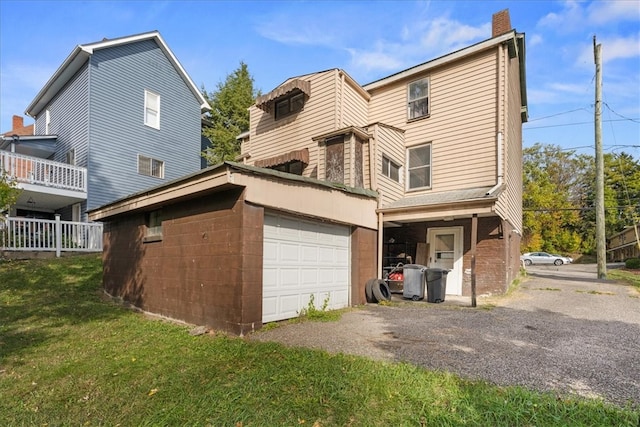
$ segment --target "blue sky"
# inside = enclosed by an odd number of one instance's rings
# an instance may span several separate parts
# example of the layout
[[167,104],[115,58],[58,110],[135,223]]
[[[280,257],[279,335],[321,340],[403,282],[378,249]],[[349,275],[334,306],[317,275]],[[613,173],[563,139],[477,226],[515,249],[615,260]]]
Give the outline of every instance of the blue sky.
[[[255,87],[266,93],[290,77],[331,68],[342,68],[362,85],[491,37],[491,14],[506,8],[510,10],[512,27],[526,34],[527,54],[527,80],[530,122],[523,126],[523,141],[525,148],[537,142],[556,145],[588,154],[594,154],[594,84],[593,35],[602,46],[603,69],[603,143],[605,152],[626,152],[640,159],[640,0],[600,1],[282,1],[21,1],[1,0],[0,8],[0,132],[10,131],[12,114],[22,115],[27,106],[76,45],[150,31],[158,30],[197,86],[211,91],[244,61],[255,79]],[[25,125],[34,122],[25,117]]]

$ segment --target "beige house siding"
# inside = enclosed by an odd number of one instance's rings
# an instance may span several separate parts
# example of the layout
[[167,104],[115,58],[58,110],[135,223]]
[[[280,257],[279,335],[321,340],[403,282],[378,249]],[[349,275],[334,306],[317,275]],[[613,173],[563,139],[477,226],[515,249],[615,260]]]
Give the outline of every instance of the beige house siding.
[[[497,49],[491,49],[461,60],[396,83],[390,87],[382,87],[373,91],[369,119],[374,122],[381,122],[406,130],[405,139],[406,148],[432,142],[432,190],[437,192],[494,185],[496,181],[496,137]],[[407,123],[407,84],[424,77],[430,77],[430,116]]]
[[[275,120],[272,112],[265,112],[253,105],[250,110],[251,156],[247,163],[253,165],[258,160],[268,158],[304,148],[309,149],[309,165],[304,169],[303,176],[324,179],[324,149],[323,142],[316,142],[311,138],[349,126],[363,127],[367,121],[368,101],[365,97],[366,93],[349,77],[342,70],[334,69],[299,77],[298,79],[310,81],[311,85],[311,93],[301,112],[279,120]],[[348,134],[345,138],[345,159],[352,159],[352,143]],[[352,167],[345,167],[345,182],[348,186],[353,180]],[[370,180],[365,176],[365,181]]]
[[304,105],[304,109],[298,113],[275,121],[273,112],[265,112],[254,106],[250,107],[251,156],[246,163],[253,165],[256,160],[264,159],[304,148],[309,148],[309,166],[305,169],[303,176],[316,177],[316,166],[318,162],[318,148],[316,143],[312,141],[312,137],[335,129],[335,85],[334,70],[298,77],[302,80],[307,80],[311,82],[311,95]]
[[337,75],[340,98],[337,103],[341,112],[340,122],[338,128],[350,126],[355,126],[360,127],[364,126],[369,122],[368,117],[369,101],[363,97],[361,93],[358,93],[363,89],[356,86],[358,84],[351,80],[343,71],[337,71]]
[[502,217],[511,223],[516,230],[522,232],[522,205],[518,202],[522,200],[522,127],[520,110],[521,106],[521,99],[519,79],[519,63],[517,58],[509,59],[507,49],[503,47],[501,59],[501,75],[505,77],[499,81],[504,82],[500,91],[503,95],[500,96],[500,119],[499,128],[503,135],[502,152],[503,171],[505,187],[505,191],[501,193],[496,204],[496,212]]
[[[404,135],[402,131],[379,124],[376,124],[369,128],[373,131],[375,138],[375,143],[376,147],[374,167],[373,172],[376,176],[376,188],[373,189],[380,192],[382,197],[382,206],[399,199],[403,197],[404,193],[404,178],[403,174],[405,167]],[[400,172],[400,182],[397,182],[382,174],[382,159],[383,155],[391,160],[401,167]]]

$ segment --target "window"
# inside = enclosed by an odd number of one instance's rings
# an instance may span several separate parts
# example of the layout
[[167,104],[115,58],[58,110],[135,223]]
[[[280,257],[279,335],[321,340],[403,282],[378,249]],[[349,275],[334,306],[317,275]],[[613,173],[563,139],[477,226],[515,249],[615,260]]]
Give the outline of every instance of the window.
[[138,173],[144,175],[150,176],[158,178],[164,178],[164,162],[159,160],[139,155],[138,158]]
[[286,116],[300,111],[303,109],[304,101],[304,93],[298,91],[298,93],[278,101],[275,104],[275,118],[276,120]]
[[272,169],[279,171],[298,175],[302,175],[304,168],[304,164],[300,161],[293,161],[287,163],[275,166]]
[[144,109],[145,107],[144,118],[144,124],[151,127],[158,129],[160,128],[159,121],[160,123],[160,96],[152,92],[145,90],[145,102]]
[[344,140],[344,136],[339,136],[326,141],[325,175],[327,181],[332,182],[344,183],[345,169],[345,160],[344,151],[345,147]]
[[382,174],[387,177],[397,182],[401,181],[400,180],[400,166],[395,163],[387,157],[383,155],[382,160]]
[[66,163],[70,165],[76,165],[75,154],[75,149],[70,149],[66,154]]
[[147,212],[145,220],[145,233],[144,240],[145,242],[156,241],[162,240],[162,236],[163,232],[162,227],[162,214],[161,210]]
[[427,116],[429,115],[429,78],[425,78],[408,84],[408,118],[409,120]]
[[50,133],[51,118],[50,111],[48,108],[45,112],[45,135],[49,135]]
[[431,186],[431,144],[428,144],[408,149],[408,189],[417,189],[429,187]]

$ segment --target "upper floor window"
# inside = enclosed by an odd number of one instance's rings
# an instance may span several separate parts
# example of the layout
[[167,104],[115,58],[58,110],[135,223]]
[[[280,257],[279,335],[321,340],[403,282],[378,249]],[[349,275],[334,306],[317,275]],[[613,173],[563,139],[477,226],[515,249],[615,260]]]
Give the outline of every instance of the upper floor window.
[[144,175],[150,176],[158,178],[164,178],[164,162],[159,160],[144,156],[140,155],[138,157],[138,173]]
[[304,93],[300,92],[280,100],[275,103],[275,119],[277,120],[288,115],[301,111],[303,107],[304,103]]
[[408,189],[410,190],[431,187],[431,143],[419,146],[408,149]]
[[160,123],[160,95],[154,93],[146,90],[145,91],[144,120],[144,124],[153,128],[158,129],[160,128],[159,121]]
[[70,149],[70,150],[66,152],[66,163],[70,165],[76,165],[76,162],[75,149]]
[[345,158],[344,151],[345,147],[344,140],[344,136],[340,135],[340,136],[332,138],[326,141],[325,162],[325,172],[326,180],[332,182],[344,183],[345,171]]
[[45,135],[49,135],[50,133],[51,118],[50,111],[49,109],[46,109],[45,114]]
[[429,115],[429,78],[425,78],[408,84],[408,118],[409,120],[427,116]]
[[397,182],[401,181],[400,180],[400,166],[392,161],[387,157],[383,155],[382,160],[382,174],[387,177]]

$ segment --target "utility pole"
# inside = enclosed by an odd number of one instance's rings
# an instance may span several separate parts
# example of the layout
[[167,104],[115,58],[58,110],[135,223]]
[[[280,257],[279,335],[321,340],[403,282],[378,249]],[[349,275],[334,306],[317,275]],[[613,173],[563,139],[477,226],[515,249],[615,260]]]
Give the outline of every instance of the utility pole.
[[594,34],[593,40],[595,67],[596,65],[595,88],[595,149],[596,193],[595,205],[596,213],[596,244],[597,266],[597,279],[606,279],[607,275],[606,266],[606,245],[605,222],[604,197],[604,164],[602,148],[601,122],[602,98],[601,92],[602,86],[601,63],[601,44],[596,44],[596,38]]

